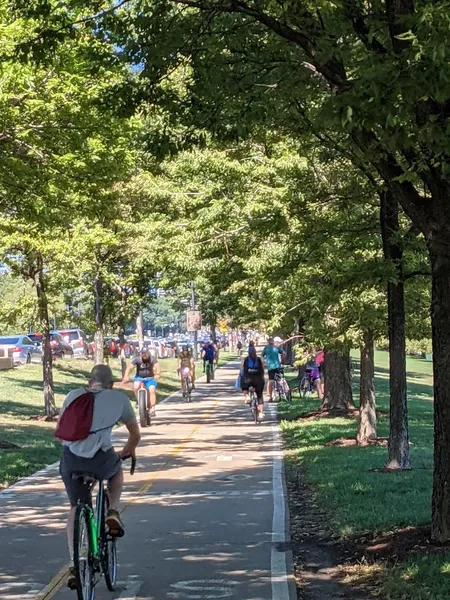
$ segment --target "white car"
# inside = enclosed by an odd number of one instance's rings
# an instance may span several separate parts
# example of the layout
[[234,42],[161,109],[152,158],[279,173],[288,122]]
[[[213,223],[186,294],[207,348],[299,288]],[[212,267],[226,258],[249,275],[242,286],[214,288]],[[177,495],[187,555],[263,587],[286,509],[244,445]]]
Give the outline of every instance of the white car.
[[5,349],[5,356],[12,356],[14,364],[28,364],[32,362],[40,363],[42,359],[42,350],[40,344],[33,342],[28,336],[22,335],[17,336],[4,336],[0,338],[0,348]]

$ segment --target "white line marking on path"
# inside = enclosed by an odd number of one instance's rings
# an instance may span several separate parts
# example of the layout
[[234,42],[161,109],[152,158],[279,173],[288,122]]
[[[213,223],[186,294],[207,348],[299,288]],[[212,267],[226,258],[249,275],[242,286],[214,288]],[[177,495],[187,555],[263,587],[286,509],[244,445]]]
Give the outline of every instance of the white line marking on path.
[[276,543],[285,542],[288,538],[286,530],[285,498],[283,476],[283,460],[282,456],[280,434],[277,423],[272,423],[273,455],[273,474],[272,478],[274,510],[273,510],[272,533],[271,566],[272,600],[289,600],[290,596],[285,553],[277,550]]
[[123,590],[118,600],[135,600],[138,593],[142,585],[142,581],[136,580],[134,577],[136,576],[129,576],[127,581],[125,590]]
[[[176,599],[180,598],[210,600],[231,597],[235,593],[231,586],[235,586],[239,584],[237,581],[222,579],[208,579],[206,580],[199,580],[183,581],[172,584],[170,587],[180,591],[174,592],[168,592],[166,596]],[[201,592],[194,594],[191,592]]]

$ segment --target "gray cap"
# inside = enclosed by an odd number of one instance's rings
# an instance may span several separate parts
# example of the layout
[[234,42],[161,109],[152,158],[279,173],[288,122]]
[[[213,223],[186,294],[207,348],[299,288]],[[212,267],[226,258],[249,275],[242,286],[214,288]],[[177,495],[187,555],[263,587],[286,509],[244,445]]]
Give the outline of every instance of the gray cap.
[[101,385],[101,387],[108,388],[112,385],[114,381],[112,371],[110,367],[102,364],[97,364],[99,365],[95,365],[91,372],[90,377],[89,383],[94,384]]

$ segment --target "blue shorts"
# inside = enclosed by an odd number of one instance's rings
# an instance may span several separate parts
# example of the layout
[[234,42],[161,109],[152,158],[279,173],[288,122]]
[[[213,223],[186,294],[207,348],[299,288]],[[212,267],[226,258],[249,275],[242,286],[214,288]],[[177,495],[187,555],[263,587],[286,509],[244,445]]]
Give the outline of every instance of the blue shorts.
[[144,378],[137,376],[132,380],[135,382],[143,382],[146,389],[148,389],[151,387],[157,387],[157,382],[155,379],[146,377],[147,378]]

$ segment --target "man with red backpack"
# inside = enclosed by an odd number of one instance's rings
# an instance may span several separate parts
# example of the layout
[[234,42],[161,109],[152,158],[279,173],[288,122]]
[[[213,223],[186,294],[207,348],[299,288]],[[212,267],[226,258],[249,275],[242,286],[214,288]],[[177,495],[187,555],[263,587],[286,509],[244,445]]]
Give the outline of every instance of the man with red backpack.
[[[111,369],[105,365],[97,365],[92,369],[88,387],[75,389],[67,395],[61,410],[55,435],[62,441],[63,447],[60,469],[60,473],[68,495],[71,507],[67,525],[67,532],[70,557],[73,561],[73,535],[75,512],[78,500],[88,501],[90,492],[88,487],[79,479],[71,477],[75,473],[89,473],[101,479],[108,480],[108,492],[110,507],[105,520],[111,535],[118,537],[124,536],[124,527],[118,511],[123,484],[123,474],[120,458],[135,457],[136,448],[140,440],[140,433],[134,411],[128,398],[124,393],[113,389],[113,377]],[[123,423],[129,431],[128,439],[122,450],[116,454],[112,442],[112,430],[118,421]],[[72,590],[77,582],[73,568],[71,567],[67,584]]]

